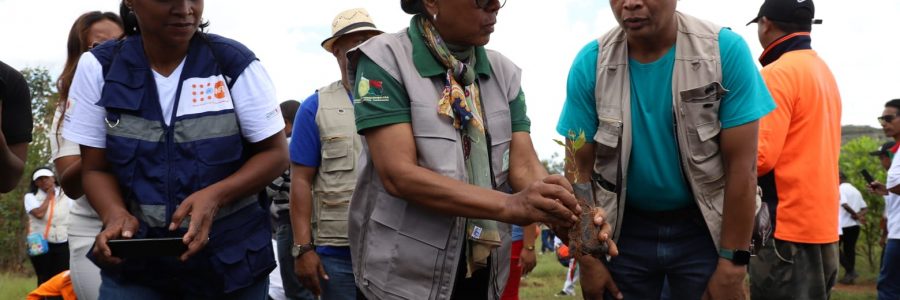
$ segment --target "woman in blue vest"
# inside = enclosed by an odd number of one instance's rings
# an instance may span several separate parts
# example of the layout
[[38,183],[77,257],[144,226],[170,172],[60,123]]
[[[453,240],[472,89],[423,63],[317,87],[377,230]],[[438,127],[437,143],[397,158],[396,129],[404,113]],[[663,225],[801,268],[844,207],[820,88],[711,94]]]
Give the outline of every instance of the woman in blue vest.
[[[271,243],[271,230],[266,213],[259,204],[256,195],[288,166],[286,143],[282,131],[284,124],[280,116],[272,82],[252,52],[236,41],[201,31],[208,23],[202,23],[203,1],[124,0],[121,5],[126,37],[119,41],[104,43],[81,57],[69,94],[72,113],[63,126],[63,137],[81,145],[84,191],[103,222],[104,228],[97,237],[92,257],[101,267],[100,299],[174,299],[185,298],[266,299],[268,273],[275,267]],[[113,253],[107,241],[121,239],[180,237],[188,250],[177,256],[125,257],[128,253]]]

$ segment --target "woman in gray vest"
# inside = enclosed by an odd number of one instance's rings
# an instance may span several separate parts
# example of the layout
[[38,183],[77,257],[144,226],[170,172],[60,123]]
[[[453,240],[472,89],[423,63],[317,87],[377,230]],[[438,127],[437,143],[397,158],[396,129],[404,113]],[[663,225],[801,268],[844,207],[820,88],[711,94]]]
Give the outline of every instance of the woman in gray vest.
[[383,34],[370,40],[351,53],[350,76],[353,80],[357,131],[363,136],[364,146],[360,161],[361,168],[351,203],[349,236],[356,283],[368,299],[499,299],[507,279],[510,247],[509,223],[521,225],[542,222],[561,227],[572,227],[580,212],[569,184],[562,176],[549,176],[537,158],[529,134],[530,122],[525,113],[525,98],[520,86],[521,70],[499,52],[485,50],[504,0],[401,0],[403,11],[414,15],[408,29],[394,34]]

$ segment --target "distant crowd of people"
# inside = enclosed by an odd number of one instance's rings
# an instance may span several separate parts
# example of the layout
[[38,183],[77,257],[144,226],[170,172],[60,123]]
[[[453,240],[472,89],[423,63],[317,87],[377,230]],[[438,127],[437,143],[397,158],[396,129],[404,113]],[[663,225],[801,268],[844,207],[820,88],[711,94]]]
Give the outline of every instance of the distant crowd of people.
[[[335,57],[341,76],[301,101],[277,101],[272,81],[255,53],[239,42],[210,32],[203,18],[204,1],[123,0],[118,14],[94,11],[81,15],[70,29],[65,67],[57,82],[60,98],[50,129],[52,167],[34,169],[24,204],[29,219],[27,249],[40,286],[29,298],[120,299],[518,299],[520,280],[536,267],[536,252],[555,252],[568,271],[559,296],[573,296],[579,279],[584,299],[744,299],[748,274],[751,299],[828,299],[836,283],[855,283],[856,244],[867,214],[867,202],[839,170],[842,101],[833,73],[811,45],[815,14],[814,0],[765,0],[754,19],[762,52],[759,71],[744,38],[729,29],[676,10],[677,0],[610,0],[618,25],[583,47],[572,62],[557,132],[568,138],[565,174],[549,174],[535,153],[520,67],[500,52],[486,49],[505,0],[400,0],[400,8],[411,16],[408,29],[385,34],[362,7],[339,12],[320,46]],[[32,125],[28,87],[21,74],[0,62],[2,115],[0,191],[8,193],[22,176]],[[885,183],[867,178],[867,191],[885,197],[883,260],[877,286],[879,299],[900,299],[900,162],[895,155],[899,144],[889,143],[874,152],[888,173]],[[879,120],[887,136],[900,142],[900,100],[890,100]],[[586,253],[570,235],[605,244],[606,254]],[[588,199],[575,199],[575,186],[591,191]],[[599,230],[595,236],[569,232],[591,226]],[[847,270],[839,280],[838,264]]]

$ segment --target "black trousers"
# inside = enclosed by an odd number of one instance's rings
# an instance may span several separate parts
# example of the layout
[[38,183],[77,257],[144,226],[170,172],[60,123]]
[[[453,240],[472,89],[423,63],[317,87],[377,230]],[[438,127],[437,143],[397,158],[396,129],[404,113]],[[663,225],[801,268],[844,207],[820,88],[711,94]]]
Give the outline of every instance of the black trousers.
[[49,247],[49,251],[43,255],[29,257],[36,273],[38,286],[50,279],[54,276],[66,270],[69,270],[69,251],[68,242],[63,243],[48,243]]
[[846,274],[855,272],[856,245],[860,232],[860,228],[857,224],[856,226],[846,227],[842,228],[843,233],[840,237],[840,263],[845,270]]

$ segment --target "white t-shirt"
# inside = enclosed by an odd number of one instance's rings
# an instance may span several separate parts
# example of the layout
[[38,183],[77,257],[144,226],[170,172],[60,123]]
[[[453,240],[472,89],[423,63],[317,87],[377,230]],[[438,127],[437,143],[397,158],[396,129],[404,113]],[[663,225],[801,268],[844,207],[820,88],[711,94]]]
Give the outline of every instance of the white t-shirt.
[[[885,212],[887,216],[888,223],[887,226],[889,239],[900,239],[900,195],[889,192],[889,193],[885,200]],[[894,155],[890,169],[888,170],[886,186],[889,189],[898,185],[900,185],[900,155]]]
[[279,260],[277,259],[278,253],[277,241],[274,238],[272,241],[273,249],[275,249],[276,264],[276,268],[269,274],[269,285],[268,294],[271,299],[276,300],[287,300],[287,299],[283,285],[281,274],[281,266]]
[[841,183],[839,186],[840,195],[839,220],[840,227],[845,228],[859,225],[858,221],[853,219],[851,215],[843,206],[844,204],[848,204],[852,210],[858,213],[861,209],[867,207],[862,195],[851,183]]
[[[63,137],[77,144],[98,148],[105,148],[106,140],[106,108],[96,105],[100,99],[104,83],[101,63],[88,51],[81,56],[70,90],[69,99],[71,104],[66,114],[63,129]],[[241,74],[230,90],[233,106],[238,119],[243,137],[252,143],[261,141],[283,130],[284,124],[275,95],[274,85],[259,61],[253,61]],[[180,81],[184,59],[174,72],[167,77],[153,72],[159,96],[159,100],[167,125],[174,111],[175,94]],[[190,91],[189,82],[194,78],[188,78],[183,84],[189,87],[182,87],[182,98],[179,102],[178,116],[205,112],[188,108],[192,101],[186,91]]]
[[[63,138],[59,133],[57,129],[59,124],[59,119],[61,114],[61,110],[57,109],[54,115],[51,127],[49,131],[51,154],[51,161],[54,161],[59,158],[70,156],[80,156],[80,150],[79,145]],[[96,211],[94,210],[84,195],[79,198],[71,200],[72,206],[69,213],[85,217],[98,219],[99,217]]]

